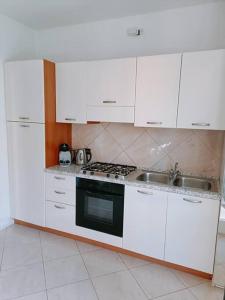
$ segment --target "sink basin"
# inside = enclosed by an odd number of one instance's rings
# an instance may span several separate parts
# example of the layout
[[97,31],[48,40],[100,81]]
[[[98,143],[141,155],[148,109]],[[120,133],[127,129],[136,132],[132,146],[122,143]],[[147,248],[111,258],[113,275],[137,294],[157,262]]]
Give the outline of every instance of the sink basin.
[[185,188],[191,188],[198,189],[206,191],[215,191],[215,182],[212,180],[202,178],[187,176],[178,176],[172,185]]
[[154,182],[166,184],[169,184],[169,174],[157,172],[146,172],[141,174],[135,179],[137,180],[145,182]]
[[205,191],[217,192],[216,181],[212,179],[213,180],[210,179],[198,177],[189,176],[181,175],[178,176],[172,184],[169,178],[169,174],[160,172],[148,171],[150,172],[145,172],[139,175],[136,179],[136,180],[148,183],[159,183],[168,185],[172,185],[177,187],[188,188],[196,189],[200,190]]

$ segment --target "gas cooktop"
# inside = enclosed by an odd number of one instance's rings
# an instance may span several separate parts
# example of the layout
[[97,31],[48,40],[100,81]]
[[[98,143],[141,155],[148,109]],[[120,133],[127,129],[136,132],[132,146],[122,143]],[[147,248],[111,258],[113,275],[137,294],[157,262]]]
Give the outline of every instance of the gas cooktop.
[[132,166],[116,164],[109,163],[95,162],[90,164],[89,164],[81,168],[81,173],[83,174],[100,176],[104,176],[117,179],[125,179],[126,176],[132,172],[136,170],[136,166]]

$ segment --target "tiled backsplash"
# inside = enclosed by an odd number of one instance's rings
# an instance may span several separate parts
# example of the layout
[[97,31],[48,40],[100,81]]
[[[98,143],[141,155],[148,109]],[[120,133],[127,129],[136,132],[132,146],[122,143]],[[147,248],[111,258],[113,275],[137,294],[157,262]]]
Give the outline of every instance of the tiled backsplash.
[[92,151],[94,161],[110,162],[135,165],[142,168],[150,168],[156,170],[167,170],[174,166],[175,162],[179,162],[179,168],[183,173],[204,176],[219,176],[221,161],[224,135],[223,131],[192,130],[182,129],[141,128],[135,127],[131,124],[107,123],[100,124],[80,125],[73,125],[73,148],[78,148],[89,147]]

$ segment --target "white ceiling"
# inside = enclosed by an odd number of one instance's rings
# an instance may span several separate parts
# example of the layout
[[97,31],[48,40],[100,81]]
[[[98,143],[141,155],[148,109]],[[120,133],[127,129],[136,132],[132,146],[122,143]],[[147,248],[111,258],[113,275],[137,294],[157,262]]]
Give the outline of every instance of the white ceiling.
[[117,18],[145,13],[153,11],[156,11],[207,3],[212,2],[221,1],[223,0],[0,0],[0,13],[8,16],[26,25],[35,29],[44,29],[49,28],[96,21]]

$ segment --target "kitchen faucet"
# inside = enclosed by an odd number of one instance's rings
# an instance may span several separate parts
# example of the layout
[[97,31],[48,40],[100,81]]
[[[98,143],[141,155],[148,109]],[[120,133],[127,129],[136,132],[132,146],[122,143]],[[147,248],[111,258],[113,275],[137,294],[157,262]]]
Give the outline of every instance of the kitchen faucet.
[[177,177],[178,176],[182,173],[178,170],[178,162],[176,162],[173,170],[172,168],[169,173],[170,182],[173,184]]

